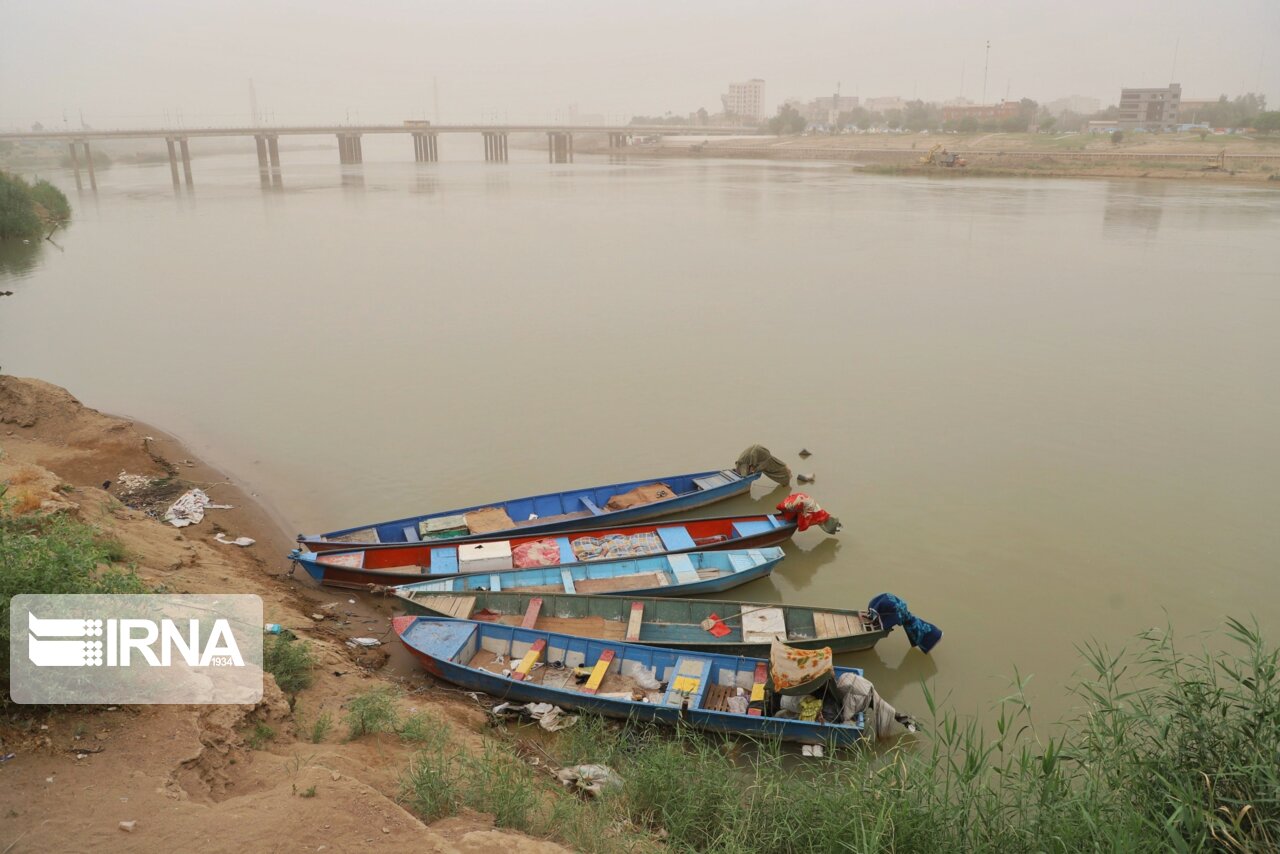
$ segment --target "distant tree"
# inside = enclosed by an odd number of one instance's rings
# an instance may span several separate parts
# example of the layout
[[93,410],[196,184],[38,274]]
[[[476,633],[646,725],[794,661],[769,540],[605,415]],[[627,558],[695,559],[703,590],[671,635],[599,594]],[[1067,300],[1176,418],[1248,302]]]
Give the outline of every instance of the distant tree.
[[961,118],[957,125],[958,132],[969,134],[974,133],[978,131],[979,124],[976,118],[972,116],[966,116]]
[[779,108],[777,115],[770,119],[767,124],[768,131],[776,135],[792,135],[802,133],[807,125],[807,121],[794,106],[788,104]]
[[41,223],[36,211],[35,202],[31,195],[31,189],[21,177],[0,171],[0,240],[8,238],[24,237],[40,233]]
[[890,130],[895,130],[902,126],[903,118],[903,114],[901,110],[896,109],[892,109],[884,112],[884,119],[885,123]]
[[1119,130],[1111,132],[1111,142],[1116,145],[1120,144],[1123,140],[1124,136],[1123,131]]
[[1197,132],[1201,141],[1206,140],[1209,133],[1207,130],[1202,129]]
[[1054,116],[1045,114],[1037,118],[1037,123],[1041,132],[1050,132],[1056,123],[1056,119]]
[[1268,135],[1273,132],[1280,131],[1280,111],[1268,111],[1259,113],[1254,122],[1254,127],[1262,133]]
[[927,103],[917,99],[907,103],[903,113],[902,124],[906,129],[917,132],[938,129],[942,123],[941,112],[935,103]]
[[705,125],[709,123],[709,114],[705,107],[700,107],[696,114],[698,125]]

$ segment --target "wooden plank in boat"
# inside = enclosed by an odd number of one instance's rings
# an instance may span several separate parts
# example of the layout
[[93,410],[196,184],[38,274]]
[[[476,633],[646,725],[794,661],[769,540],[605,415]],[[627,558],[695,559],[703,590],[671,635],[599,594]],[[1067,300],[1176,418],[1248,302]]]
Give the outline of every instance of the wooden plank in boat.
[[638,641],[640,637],[644,606],[642,602],[635,602],[632,606],[631,612],[626,633],[626,641]]
[[596,694],[615,656],[615,651],[611,649],[606,649],[600,655],[587,682],[581,692],[588,694]]
[[678,583],[694,583],[700,580],[700,576],[694,568],[691,559],[685,554],[675,554],[668,557],[669,564],[675,576]]
[[532,629],[536,623],[543,604],[543,599],[539,597],[533,597],[530,602],[521,624],[522,628]]
[[750,643],[761,643],[768,642],[776,638],[785,641],[787,637],[786,631],[785,614],[782,608],[778,607],[753,609],[743,615],[742,619],[743,637],[744,641]]
[[827,612],[814,611],[815,633],[817,638],[826,638],[834,636],[835,633],[833,619],[833,615]]
[[547,643],[545,638],[539,638],[532,645],[520,663],[515,669],[512,674],[512,678],[518,681],[526,679],[532,670],[535,663],[537,663],[546,647]]
[[473,611],[476,599],[476,596],[466,596],[464,597],[453,597],[452,601],[451,616],[462,619],[468,618]]
[[567,569],[561,569],[560,574],[564,592],[568,594],[574,594],[577,592],[571,572]]
[[845,636],[856,633],[856,628],[847,614],[836,614],[835,625],[837,633],[842,636]]

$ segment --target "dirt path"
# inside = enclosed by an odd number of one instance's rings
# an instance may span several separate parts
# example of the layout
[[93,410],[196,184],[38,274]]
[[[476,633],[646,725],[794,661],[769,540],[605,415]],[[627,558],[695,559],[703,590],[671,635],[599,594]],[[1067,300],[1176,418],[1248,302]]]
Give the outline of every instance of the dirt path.
[[[84,407],[64,390],[37,380],[0,376],[0,480],[12,483],[9,495],[33,512],[66,512],[121,541],[144,580],[172,592],[251,592],[263,597],[267,620],[280,623],[314,644],[318,654],[315,684],[299,693],[293,711],[271,678],[257,706],[175,706],[87,707],[0,720],[0,756],[15,754],[0,765],[0,852],[91,851],[314,851],[549,852],[566,850],[556,844],[494,829],[488,817],[471,814],[426,826],[397,803],[398,778],[413,751],[388,734],[346,742],[342,706],[355,694],[380,684],[402,687],[401,711],[424,710],[449,723],[462,747],[477,747],[486,715],[472,702],[426,680],[394,643],[359,655],[343,643],[349,636],[385,636],[391,604],[346,592],[335,594],[288,575],[292,538],[254,497],[190,454],[173,436]],[[209,510],[201,524],[177,530],[151,515],[192,484],[232,510]],[[334,716],[335,730],[318,744],[306,737],[307,725],[324,711]],[[120,473],[163,479],[139,492],[128,491]],[[224,545],[213,539],[217,531],[258,541],[247,549]],[[253,750],[247,737],[259,723],[273,731],[273,739]]]

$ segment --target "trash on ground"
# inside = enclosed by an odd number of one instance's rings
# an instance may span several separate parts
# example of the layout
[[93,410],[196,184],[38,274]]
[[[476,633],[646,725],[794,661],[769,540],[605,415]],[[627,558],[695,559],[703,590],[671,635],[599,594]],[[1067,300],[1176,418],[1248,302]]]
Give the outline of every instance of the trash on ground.
[[120,829],[126,832],[133,832],[137,826],[137,821],[130,820],[132,821],[123,821],[119,822],[119,829]]
[[377,647],[381,645],[381,642],[375,638],[367,637],[352,638],[347,641],[347,645],[352,648],[359,647]]
[[590,764],[567,767],[556,772],[556,776],[565,786],[595,797],[602,795],[607,788],[621,788],[623,784],[622,778],[610,768],[603,765]]
[[212,502],[208,495],[198,488],[193,488],[182,495],[168,508],[163,517],[163,521],[168,522],[176,527],[183,527],[198,523],[203,520],[205,508]]
[[227,539],[223,533],[219,531],[214,538],[216,542],[227,545],[234,545],[242,547],[252,546],[257,541],[252,538],[242,536],[232,540]]

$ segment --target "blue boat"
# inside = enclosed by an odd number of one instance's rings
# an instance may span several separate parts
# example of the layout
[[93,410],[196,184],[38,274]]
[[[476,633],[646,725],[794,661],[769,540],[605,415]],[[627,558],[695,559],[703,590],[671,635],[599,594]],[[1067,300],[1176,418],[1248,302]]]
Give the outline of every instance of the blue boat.
[[694,552],[556,566],[458,574],[394,587],[396,594],[411,600],[416,593],[462,593],[468,591],[668,596],[677,597],[724,591],[768,575],[786,554],[780,547],[740,551]]
[[372,547],[311,552],[295,549],[288,556],[320,584],[368,590],[371,585],[396,586],[437,576],[466,572],[542,566],[563,566],[575,563],[697,551],[755,549],[779,544],[792,536],[798,524],[770,515],[757,515],[646,523],[630,526],[580,529],[503,538],[404,544],[384,544]]
[[414,516],[314,535],[298,535],[298,543],[312,551],[356,548],[386,543],[406,543],[443,540],[454,542],[512,534],[534,534],[590,525],[610,525],[662,516],[705,506],[748,491],[760,473],[741,476],[731,469],[700,472],[578,489]]
[[[825,723],[773,716],[767,688],[769,663],[765,660],[720,654],[671,650],[476,621],[404,616],[392,619],[396,634],[430,674],[455,685],[519,703],[537,702],[614,717],[674,725],[681,722],[704,730],[742,734],[810,744],[852,744],[863,736],[865,717],[861,711],[849,723]],[[747,711],[730,711],[731,697],[751,698]],[[832,678],[863,672],[857,668],[833,668]]]

